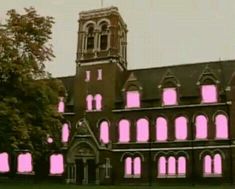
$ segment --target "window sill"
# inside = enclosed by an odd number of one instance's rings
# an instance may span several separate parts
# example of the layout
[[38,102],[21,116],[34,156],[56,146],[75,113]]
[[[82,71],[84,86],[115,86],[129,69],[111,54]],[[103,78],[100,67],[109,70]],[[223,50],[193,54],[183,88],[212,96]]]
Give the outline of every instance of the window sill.
[[141,178],[141,175],[125,175],[124,178]]
[[18,175],[35,175],[35,174],[34,170],[33,172],[17,172]]
[[203,174],[203,177],[211,178],[218,177],[222,177],[222,174]]
[[182,175],[184,174],[180,175],[158,175],[157,179],[158,178],[186,178],[186,175]]
[[101,112],[103,110],[86,110],[86,112],[90,113],[91,112]]

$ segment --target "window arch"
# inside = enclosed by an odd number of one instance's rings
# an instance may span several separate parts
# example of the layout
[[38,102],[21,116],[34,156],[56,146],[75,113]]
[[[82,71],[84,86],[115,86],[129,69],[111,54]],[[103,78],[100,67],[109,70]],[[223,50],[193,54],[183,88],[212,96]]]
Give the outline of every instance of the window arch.
[[69,133],[70,131],[68,123],[64,123],[62,126],[62,131],[61,140],[63,143],[67,143],[69,139]]
[[101,143],[105,144],[109,143],[109,125],[108,121],[102,121],[100,124],[99,128],[100,132],[100,139]]
[[33,170],[32,157],[31,153],[27,152],[28,153],[20,153],[17,158],[17,172],[22,174],[27,173],[31,173]]
[[195,120],[196,132],[196,139],[205,139],[207,138],[208,126],[208,121],[206,117],[207,116],[201,115],[197,115]]
[[0,153],[0,173],[6,173],[10,171],[9,160],[9,154],[5,152],[1,152],[3,153]]
[[102,108],[102,96],[100,94],[96,94],[95,96],[95,100],[96,110],[100,111]]
[[95,38],[94,31],[94,25],[90,23],[90,24],[87,25],[87,35],[86,48],[87,50],[91,50],[94,49],[94,36]]
[[175,120],[175,138],[178,140],[185,140],[187,137],[187,121],[186,117],[182,116],[178,117]]
[[216,134],[216,139],[227,139],[228,137],[228,121],[227,116],[226,116],[222,114],[218,114],[218,116],[217,114],[215,118]]
[[213,103],[217,102],[217,86],[214,84],[203,84],[205,85],[201,85],[201,93],[202,103]]
[[93,97],[90,93],[88,96],[87,94],[86,101],[86,106],[88,111],[92,111],[93,107],[92,105]]
[[130,140],[130,122],[128,120],[124,119],[123,119],[119,121],[119,126],[118,124],[119,130],[119,142],[129,142]]
[[142,118],[138,120],[136,124],[136,128],[137,132],[136,130],[137,135],[136,136],[137,142],[147,142],[149,138],[149,123],[147,119]]
[[167,120],[163,117],[158,117],[156,120],[156,140],[159,141],[166,141],[167,139],[168,132],[166,131],[168,130],[167,125]]
[[63,174],[64,170],[64,162],[63,155],[61,154],[52,154],[50,157],[50,174],[52,175],[56,175],[56,174],[60,175]]

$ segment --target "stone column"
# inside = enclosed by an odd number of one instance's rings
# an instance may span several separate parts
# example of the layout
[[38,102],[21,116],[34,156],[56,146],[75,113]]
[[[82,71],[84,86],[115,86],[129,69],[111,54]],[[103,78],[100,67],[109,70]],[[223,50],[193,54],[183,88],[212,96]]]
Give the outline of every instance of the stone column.
[[83,160],[84,168],[84,178],[82,182],[82,184],[85,184],[83,185],[88,184],[88,168],[87,159],[84,158]]

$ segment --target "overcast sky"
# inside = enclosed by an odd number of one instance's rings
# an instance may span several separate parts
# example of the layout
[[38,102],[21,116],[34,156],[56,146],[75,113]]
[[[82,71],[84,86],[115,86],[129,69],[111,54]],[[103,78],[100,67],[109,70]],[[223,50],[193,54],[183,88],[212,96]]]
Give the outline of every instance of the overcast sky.
[[[219,60],[235,59],[235,0],[103,0],[103,7],[117,6],[128,27],[128,68],[132,69],[190,63]],[[0,0],[0,15],[2,20],[7,10],[12,9],[22,10],[25,7],[33,6],[42,15],[54,16],[56,24],[53,27],[53,39],[52,41],[56,57],[52,63],[47,66],[47,70],[55,76],[75,75],[75,61],[78,25],[78,13],[85,10],[101,8],[101,0]]]

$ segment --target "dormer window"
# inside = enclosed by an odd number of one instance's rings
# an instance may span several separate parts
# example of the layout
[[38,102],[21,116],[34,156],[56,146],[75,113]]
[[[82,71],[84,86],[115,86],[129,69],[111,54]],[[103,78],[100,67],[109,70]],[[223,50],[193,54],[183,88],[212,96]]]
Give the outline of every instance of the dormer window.
[[218,101],[217,98],[217,89],[216,85],[212,84],[208,85],[201,85],[201,93],[202,103],[214,103]]
[[126,94],[126,107],[129,108],[136,108],[140,107],[140,95],[139,91],[127,91]]
[[163,104],[164,105],[177,105],[177,95],[176,88],[165,88],[164,87],[162,96]]

